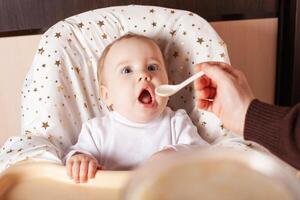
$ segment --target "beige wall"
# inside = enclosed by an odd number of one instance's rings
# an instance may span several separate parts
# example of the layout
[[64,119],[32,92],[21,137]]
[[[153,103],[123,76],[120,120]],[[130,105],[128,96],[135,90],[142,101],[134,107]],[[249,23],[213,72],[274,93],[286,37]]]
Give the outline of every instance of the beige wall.
[[0,103],[1,109],[0,116],[0,145],[2,145],[6,138],[10,135],[16,135],[20,133],[21,105],[21,91],[23,80],[30,66],[37,48],[37,46],[41,36],[39,34],[34,36],[9,37],[0,38]]
[[[277,19],[264,19],[262,20],[250,20],[236,21],[216,22],[212,23],[213,27],[217,30],[228,46],[229,52],[231,59],[232,65],[243,70],[249,80],[250,84],[254,91],[255,95],[259,98],[268,102],[273,102],[274,96],[276,46],[277,30]],[[8,136],[15,135],[20,133],[20,93],[23,80],[30,66],[37,48],[38,43],[40,39],[41,35],[27,36],[18,37],[0,38],[0,103],[1,107],[0,122],[0,146]]]
[[235,67],[240,69],[245,73],[251,87],[256,97],[269,103],[274,103],[276,63],[277,41],[277,25],[278,21],[276,17],[269,19],[247,20],[220,22],[211,23],[225,42],[226,42],[231,60],[231,64]]

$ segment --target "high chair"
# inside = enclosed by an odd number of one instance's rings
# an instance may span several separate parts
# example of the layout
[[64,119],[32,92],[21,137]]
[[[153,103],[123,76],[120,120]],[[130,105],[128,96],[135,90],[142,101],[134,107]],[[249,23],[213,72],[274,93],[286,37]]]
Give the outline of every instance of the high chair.
[[[230,63],[227,51],[226,45],[214,30],[204,19],[192,12],[167,8],[151,6],[130,5],[104,8],[89,11],[60,21],[43,34],[31,68],[25,79],[22,94],[22,135],[8,139],[0,153],[0,168],[2,172],[0,178],[0,198],[11,199],[95,199],[101,196],[105,199],[119,199],[122,191],[130,177],[132,171],[98,171],[95,180],[90,181],[86,184],[74,184],[67,176],[62,160],[68,147],[76,142],[83,122],[109,112],[100,99],[98,92],[97,69],[98,60],[104,48],[114,40],[129,32],[145,35],[154,39],[160,45],[167,64],[170,83],[174,84],[179,83],[194,73],[194,64],[210,61]],[[217,143],[217,146],[229,146],[245,151],[251,150],[242,139],[236,137],[222,126],[217,117],[210,113],[195,108],[194,103],[195,98],[192,85],[189,85],[170,99],[168,106],[175,109],[184,108],[197,126],[200,135],[210,143]],[[50,192],[57,190],[57,192],[46,193],[48,187]]]

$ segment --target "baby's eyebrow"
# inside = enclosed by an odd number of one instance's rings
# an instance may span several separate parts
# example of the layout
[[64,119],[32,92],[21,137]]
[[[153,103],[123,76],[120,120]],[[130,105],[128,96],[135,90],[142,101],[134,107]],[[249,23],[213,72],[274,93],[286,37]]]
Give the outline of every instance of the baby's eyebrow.
[[153,61],[154,61],[160,64],[162,64],[161,61],[155,58],[151,58],[148,60]]
[[129,61],[127,60],[125,61],[124,61],[117,63],[116,68],[117,68],[128,65],[129,63]]

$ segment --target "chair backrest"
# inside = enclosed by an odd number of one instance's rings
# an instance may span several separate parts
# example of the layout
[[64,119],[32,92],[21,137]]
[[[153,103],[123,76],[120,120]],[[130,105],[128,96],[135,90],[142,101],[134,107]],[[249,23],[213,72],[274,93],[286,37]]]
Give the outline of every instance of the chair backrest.
[[[114,40],[129,32],[145,35],[154,39],[160,46],[166,59],[170,83],[178,83],[190,76],[193,72],[194,64],[209,61],[229,62],[226,46],[211,26],[199,16],[191,12],[160,7],[131,5],[105,8],[90,11],[62,20],[49,29],[43,36],[41,40],[31,68],[25,80],[22,92],[22,111],[24,115],[22,119],[22,134],[29,133],[34,135],[45,136],[56,146],[63,150],[76,142],[83,121],[105,114],[106,110],[104,105],[99,98],[97,76],[97,62],[104,48]],[[201,136],[212,142],[223,129],[216,117],[208,113],[194,108],[194,96],[193,87],[191,84],[170,99],[169,106],[174,109],[183,108],[188,112],[199,129]]]

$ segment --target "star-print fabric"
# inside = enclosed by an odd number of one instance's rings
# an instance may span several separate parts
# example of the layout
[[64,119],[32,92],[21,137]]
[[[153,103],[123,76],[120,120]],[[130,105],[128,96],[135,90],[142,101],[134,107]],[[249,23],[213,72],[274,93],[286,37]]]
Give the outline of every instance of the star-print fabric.
[[[196,14],[188,11],[152,6],[129,5],[129,6],[108,7],[89,11],[60,21],[43,34],[30,70],[25,79],[22,91],[22,131],[20,135],[9,139],[1,149],[0,154],[0,171],[5,169],[16,162],[27,159],[36,160],[45,160],[61,164],[61,160],[65,154],[67,148],[76,142],[83,122],[106,113],[107,109],[101,101],[98,94],[97,65],[98,60],[104,48],[114,40],[129,32],[145,35],[154,39],[159,44],[165,57],[168,68],[169,79],[171,84],[178,84],[193,74],[195,64],[207,61],[219,61],[229,63],[229,58],[225,44],[208,22]],[[224,129],[219,120],[212,114],[195,108],[194,103],[195,97],[192,83],[170,99],[169,106],[174,109],[183,108],[189,113],[193,121],[198,128],[200,135],[210,143],[231,137],[231,133]]]

